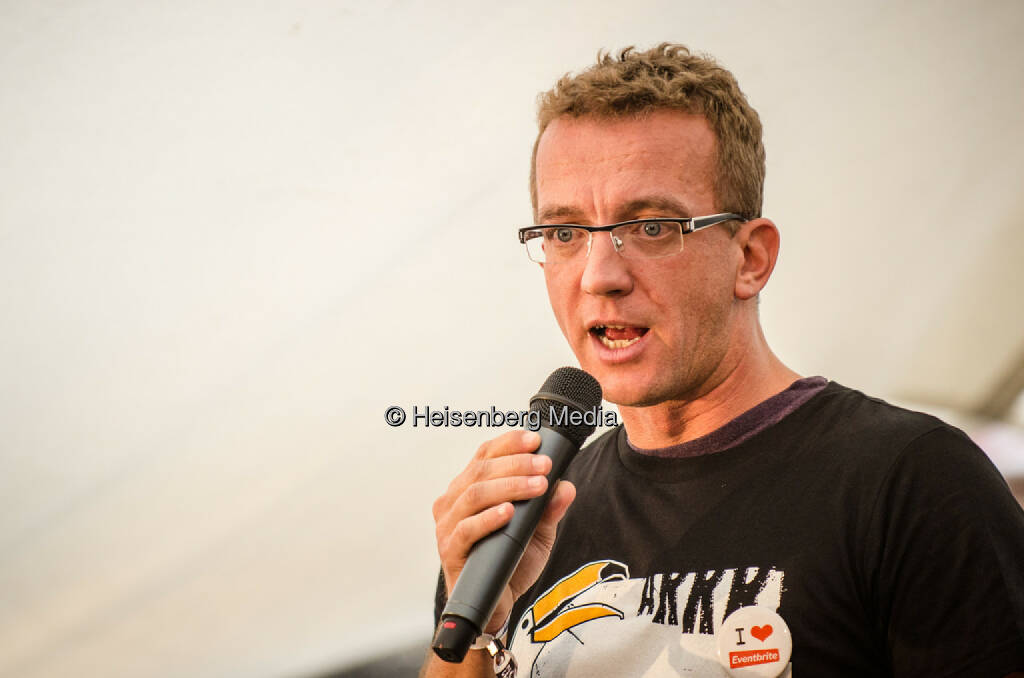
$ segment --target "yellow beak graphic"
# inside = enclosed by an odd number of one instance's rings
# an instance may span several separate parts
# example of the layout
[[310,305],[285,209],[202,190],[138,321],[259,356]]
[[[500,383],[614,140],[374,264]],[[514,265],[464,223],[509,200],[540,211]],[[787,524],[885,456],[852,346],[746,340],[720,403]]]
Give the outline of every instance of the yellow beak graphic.
[[530,638],[535,642],[546,642],[552,640],[564,631],[590,620],[612,616],[623,618],[622,612],[608,605],[601,603],[589,603],[576,606],[571,602],[582,593],[598,583],[628,578],[628,570],[625,565],[614,561],[606,560],[588,564],[558,582],[535,602],[532,608],[535,625]]

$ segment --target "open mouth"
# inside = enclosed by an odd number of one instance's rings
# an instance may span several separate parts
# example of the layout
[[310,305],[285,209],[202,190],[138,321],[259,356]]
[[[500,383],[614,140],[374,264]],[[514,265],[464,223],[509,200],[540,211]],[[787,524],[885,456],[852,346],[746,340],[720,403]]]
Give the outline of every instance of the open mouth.
[[639,341],[642,336],[646,334],[649,328],[643,327],[624,326],[616,325],[596,325],[589,330],[604,346],[610,349],[620,349],[625,348]]

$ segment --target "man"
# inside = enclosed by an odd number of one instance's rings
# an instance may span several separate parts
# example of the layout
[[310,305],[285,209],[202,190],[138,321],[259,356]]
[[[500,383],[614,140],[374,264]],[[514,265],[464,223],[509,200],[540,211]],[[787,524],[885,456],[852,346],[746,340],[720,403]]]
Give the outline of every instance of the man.
[[[777,226],[760,215],[764,169],[760,121],[729,72],[680,46],[663,44],[644,53],[627,49],[558,84],[541,99],[531,181],[536,225],[521,231],[531,257],[541,262],[554,315],[582,368],[599,379],[606,399],[617,404],[624,424],[590,445],[573,462],[485,632],[496,634],[508,618],[508,644],[523,676],[718,676],[777,652],[787,625],[793,646],[790,670],[801,676],[1005,676],[1024,669],[1024,516],[995,469],[962,433],[929,416],[903,411],[819,377],[802,378],[771,353],[758,323],[757,298],[772,272],[780,248]],[[545,493],[549,459],[533,455],[539,436],[519,430],[486,442],[433,506],[443,576],[438,611],[476,541],[509,521],[514,501]],[[493,676],[489,654],[473,650],[461,665],[428,659],[423,675]],[[743,609],[773,615],[745,625],[724,622]]]

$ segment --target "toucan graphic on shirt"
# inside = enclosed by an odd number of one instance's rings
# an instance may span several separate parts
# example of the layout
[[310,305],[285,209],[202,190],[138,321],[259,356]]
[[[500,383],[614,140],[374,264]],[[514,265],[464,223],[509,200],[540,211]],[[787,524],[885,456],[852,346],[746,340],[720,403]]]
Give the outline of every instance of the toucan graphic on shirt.
[[687,675],[726,676],[717,658],[714,634],[726,616],[742,606],[756,605],[777,609],[781,603],[783,571],[770,567],[727,568],[700,572],[667,572],[632,579],[627,564],[611,559],[588,562],[562,578],[538,596],[518,620],[511,648],[519,664],[521,674],[542,678],[553,676],[570,678],[600,675],[625,675],[646,677]]
[[536,600],[534,604],[528,611],[531,640],[536,643],[547,642],[578,625],[594,619],[612,616],[622,619],[624,615],[622,611],[610,605],[600,602],[574,604],[580,595],[597,585],[606,582],[627,580],[629,573],[626,566],[616,561],[606,560],[587,564],[559,581]]

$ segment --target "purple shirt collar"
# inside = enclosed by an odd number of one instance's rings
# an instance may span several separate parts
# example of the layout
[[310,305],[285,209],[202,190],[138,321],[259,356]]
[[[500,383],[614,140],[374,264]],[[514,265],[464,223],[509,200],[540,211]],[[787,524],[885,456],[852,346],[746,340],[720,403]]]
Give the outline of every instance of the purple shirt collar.
[[631,449],[638,453],[654,457],[671,458],[695,457],[710,454],[734,447],[760,432],[778,423],[826,387],[828,380],[820,376],[801,378],[794,382],[786,389],[744,412],[714,431],[693,440],[663,448],[653,449],[643,449],[635,446],[627,440]]

